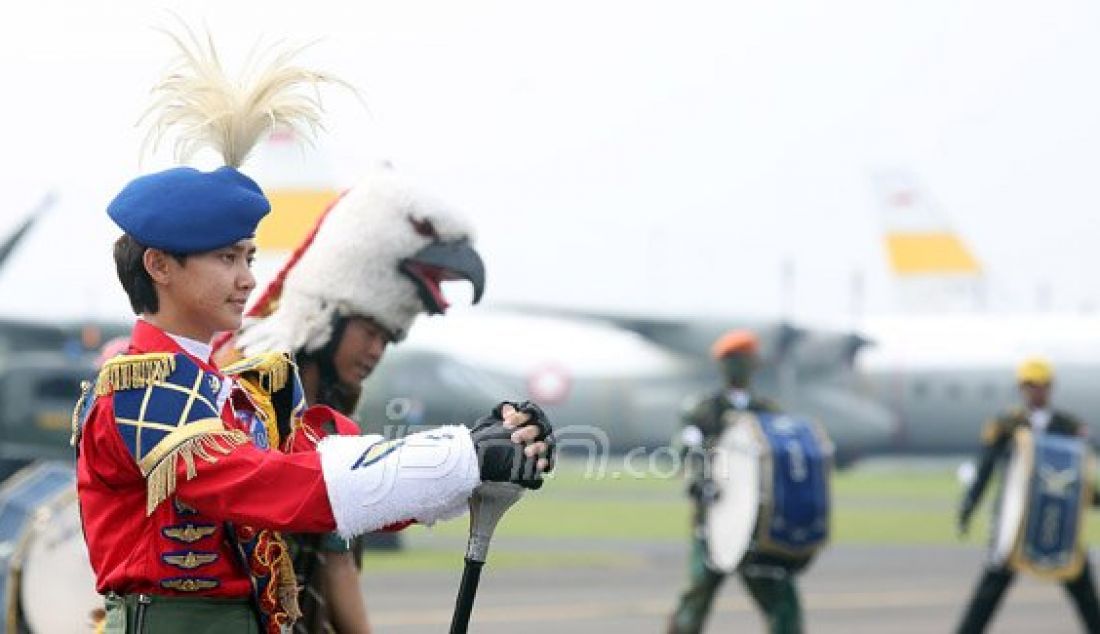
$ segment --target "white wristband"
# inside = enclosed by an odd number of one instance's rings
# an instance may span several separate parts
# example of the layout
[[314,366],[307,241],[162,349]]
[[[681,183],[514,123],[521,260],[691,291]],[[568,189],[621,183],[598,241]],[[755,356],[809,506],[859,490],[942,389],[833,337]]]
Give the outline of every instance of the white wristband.
[[346,538],[381,528],[401,521],[412,520],[427,524],[459,515],[465,510],[467,500],[480,481],[477,457],[468,429],[463,426],[448,426],[388,441],[379,435],[359,436],[330,436],[323,439],[318,445],[326,488],[339,533]]

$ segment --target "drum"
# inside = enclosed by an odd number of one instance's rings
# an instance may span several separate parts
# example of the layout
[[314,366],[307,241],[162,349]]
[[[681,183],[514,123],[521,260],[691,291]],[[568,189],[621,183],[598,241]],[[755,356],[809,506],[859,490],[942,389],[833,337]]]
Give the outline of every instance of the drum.
[[1085,558],[1083,543],[1084,521],[1091,497],[1092,455],[1084,438],[1044,433],[1034,434],[1027,428],[1020,428],[1014,436],[1014,447],[1007,468],[999,510],[995,521],[992,552],[994,563],[1049,579],[1062,581],[1075,578],[1080,574]]
[[738,567],[751,546],[761,502],[761,468],[763,447],[754,428],[756,420],[751,414],[745,414],[727,426],[713,449],[708,455],[710,476],[718,491],[717,498],[706,508],[704,526],[708,565],[713,570],[729,573]]
[[750,551],[806,560],[828,541],[830,514],[830,482],[833,446],[821,428],[812,421],[790,415],[728,411],[725,429],[712,453],[711,476],[718,490],[717,499],[706,510],[704,526],[709,564],[715,570],[728,573],[736,569]]
[[95,582],[83,536],[76,497],[74,469],[71,464],[60,462],[37,462],[18,472],[0,486],[0,583],[3,591],[3,616],[6,632],[27,631],[39,633],[92,631],[93,612],[102,610],[103,598],[95,592]]

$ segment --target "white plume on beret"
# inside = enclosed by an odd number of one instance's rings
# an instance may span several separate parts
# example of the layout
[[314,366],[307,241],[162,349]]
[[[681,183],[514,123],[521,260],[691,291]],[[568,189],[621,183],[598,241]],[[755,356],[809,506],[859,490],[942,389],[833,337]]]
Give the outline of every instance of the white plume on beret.
[[161,29],[177,45],[177,56],[152,91],[154,100],[142,118],[153,117],[144,145],[153,142],[153,151],[169,130],[177,132],[174,145],[176,160],[185,164],[202,148],[209,147],[221,155],[225,165],[238,169],[259,140],[273,129],[283,127],[294,130],[299,138],[308,139],[321,127],[321,106],[317,87],[323,83],[335,83],[351,89],[349,85],[330,75],[293,65],[292,61],[305,47],[271,47],[254,55],[239,76],[232,77],[225,71],[209,32],[203,40],[181,21],[182,35]]

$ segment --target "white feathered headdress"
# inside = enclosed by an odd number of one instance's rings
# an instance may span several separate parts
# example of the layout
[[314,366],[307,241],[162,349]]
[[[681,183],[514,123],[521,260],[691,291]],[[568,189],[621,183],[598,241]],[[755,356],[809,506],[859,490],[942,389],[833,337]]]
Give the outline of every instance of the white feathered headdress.
[[484,267],[473,247],[473,229],[459,213],[431,197],[419,193],[400,179],[392,167],[380,164],[329,209],[316,228],[249,314],[269,316],[245,325],[236,343],[246,355],[272,350],[315,352],[329,342],[335,322],[340,317],[360,316],[372,318],[389,332],[394,341],[403,339],[418,313],[441,314],[449,307],[440,290],[441,281],[461,279],[473,284],[475,303],[481,298],[484,286]]

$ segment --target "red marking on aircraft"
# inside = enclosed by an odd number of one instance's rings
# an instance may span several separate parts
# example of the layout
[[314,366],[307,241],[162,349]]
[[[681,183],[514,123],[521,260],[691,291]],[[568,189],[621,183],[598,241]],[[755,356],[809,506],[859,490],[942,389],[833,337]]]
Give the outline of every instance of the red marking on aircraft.
[[564,367],[554,364],[546,364],[533,371],[529,377],[527,384],[528,392],[532,399],[541,404],[554,405],[563,403],[569,396],[572,380],[568,372]]
[[893,194],[891,198],[891,204],[897,207],[910,207],[914,203],[915,196],[911,190],[901,190]]

